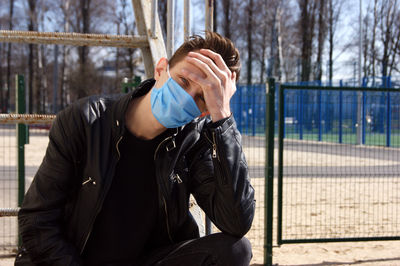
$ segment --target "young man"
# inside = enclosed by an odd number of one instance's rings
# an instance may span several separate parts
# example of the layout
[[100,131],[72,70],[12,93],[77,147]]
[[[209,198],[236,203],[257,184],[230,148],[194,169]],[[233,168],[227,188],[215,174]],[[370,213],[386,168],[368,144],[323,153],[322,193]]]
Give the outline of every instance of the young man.
[[[18,219],[23,244],[15,263],[23,265],[244,265],[248,265],[251,258],[251,244],[243,237],[251,226],[255,209],[254,191],[249,182],[247,166],[241,146],[241,138],[230,110],[230,100],[235,91],[240,69],[239,53],[231,41],[215,33],[207,32],[205,38],[194,36],[180,47],[169,61],[163,57],[156,65],[154,79],[146,80],[134,91],[117,99],[91,97],[80,100],[58,114],[51,128],[46,155],[25,197]],[[199,205],[222,232],[200,238],[198,228],[189,211],[189,194],[194,195]],[[208,111],[209,116],[200,115]]]

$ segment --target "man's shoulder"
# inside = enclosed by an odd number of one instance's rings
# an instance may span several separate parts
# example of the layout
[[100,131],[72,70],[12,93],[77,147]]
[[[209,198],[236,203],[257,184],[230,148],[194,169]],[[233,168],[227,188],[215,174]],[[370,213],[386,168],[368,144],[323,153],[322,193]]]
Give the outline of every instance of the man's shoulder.
[[83,119],[87,123],[91,124],[98,119],[106,115],[112,108],[112,106],[125,97],[130,97],[125,94],[115,94],[113,95],[95,95],[89,96],[79,99],[60,112],[60,115],[64,116],[67,119],[71,118],[75,120],[79,118]]

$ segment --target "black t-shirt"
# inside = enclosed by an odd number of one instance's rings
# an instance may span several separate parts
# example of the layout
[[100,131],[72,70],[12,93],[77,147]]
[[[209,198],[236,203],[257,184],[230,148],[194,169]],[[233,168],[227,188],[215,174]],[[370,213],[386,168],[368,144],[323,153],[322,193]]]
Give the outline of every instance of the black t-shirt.
[[158,204],[158,191],[155,174],[155,167],[153,157],[155,151],[158,145],[162,140],[165,134],[162,134],[151,140],[145,140],[137,138],[127,130],[119,146],[121,156],[116,168],[116,172],[109,191],[105,199],[102,209],[97,218],[83,255],[83,259],[86,265],[130,265],[134,264],[138,257],[145,252],[147,247],[153,244],[151,235],[157,226]]

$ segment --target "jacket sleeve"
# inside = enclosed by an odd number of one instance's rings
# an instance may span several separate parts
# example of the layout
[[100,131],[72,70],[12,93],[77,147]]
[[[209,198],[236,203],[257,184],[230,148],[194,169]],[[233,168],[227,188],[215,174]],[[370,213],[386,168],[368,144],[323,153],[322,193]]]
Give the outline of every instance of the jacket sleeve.
[[68,199],[79,183],[76,173],[77,154],[79,154],[79,147],[82,147],[82,137],[78,136],[83,134],[79,125],[82,121],[76,111],[74,112],[71,106],[58,114],[52,125],[49,135],[49,142],[44,159],[29,189],[26,194],[21,208],[18,215],[18,219],[19,229],[22,240],[23,246],[27,251],[33,263],[43,265],[80,265],[79,252],[73,244],[65,240],[63,229],[63,218],[64,207]]
[[247,164],[242,149],[240,132],[237,130],[233,115],[220,123],[212,124],[203,131],[202,137],[203,139],[197,147],[192,161],[190,165],[190,173],[193,175],[192,192],[197,202],[216,226],[223,232],[240,237],[246,234],[251,226],[255,209],[254,190],[250,183]]

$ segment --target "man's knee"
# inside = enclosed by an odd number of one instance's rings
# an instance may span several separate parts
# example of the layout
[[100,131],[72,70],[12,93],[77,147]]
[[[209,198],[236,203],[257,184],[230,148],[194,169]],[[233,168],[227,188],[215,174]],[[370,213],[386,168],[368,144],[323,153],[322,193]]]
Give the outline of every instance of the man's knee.
[[224,242],[223,246],[219,247],[225,253],[222,257],[227,261],[222,264],[225,265],[229,265],[240,266],[249,265],[250,261],[252,257],[252,250],[250,241],[246,237],[239,238],[223,234],[222,233],[223,242]]

